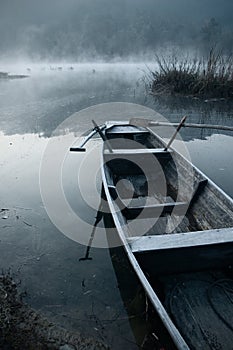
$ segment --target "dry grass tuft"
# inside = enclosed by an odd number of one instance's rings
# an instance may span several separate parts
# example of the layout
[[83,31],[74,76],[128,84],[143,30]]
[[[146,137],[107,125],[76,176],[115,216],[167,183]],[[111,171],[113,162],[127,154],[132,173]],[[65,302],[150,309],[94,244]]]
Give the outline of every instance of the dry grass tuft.
[[179,59],[175,56],[167,59],[156,55],[156,62],[158,66],[158,70],[154,71],[150,71],[150,76],[149,89],[152,94],[159,94],[164,93],[188,95],[202,97],[229,98],[233,98],[233,55],[225,57],[211,49],[206,59],[204,58],[199,59],[197,58],[190,60],[189,58]]

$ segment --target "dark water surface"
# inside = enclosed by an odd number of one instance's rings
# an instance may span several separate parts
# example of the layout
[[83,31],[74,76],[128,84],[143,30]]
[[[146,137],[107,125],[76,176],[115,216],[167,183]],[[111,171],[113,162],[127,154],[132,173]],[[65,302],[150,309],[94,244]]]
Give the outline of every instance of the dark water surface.
[[[70,65],[63,65],[61,70],[53,70],[47,65],[37,65],[31,66],[30,78],[8,81],[0,81],[0,154],[1,186],[0,209],[8,209],[0,211],[0,252],[1,268],[6,271],[10,269],[21,282],[21,290],[27,289],[27,302],[54,321],[71,329],[82,331],[85,335],[92,336],[107,343],[114,349],[137,349],[134,333],[140,334],[140,324],[135,323],[133,332],[121,297],[108,249],[93,248],[90,253],[92,260],[79,261],[85,254],[86,247],[61,233],[50,220],[40,194],[39,175],[41,160],[53,132],[66,118],[84,108],[108,102],[122,102],[133,103],[149,107],[164,115],[169,121],[178,121],[185,113],[191,122],[203,122],[217,124],[233,125],[233,112],[232,105],[226,101],[203,101],[187,99],[179,100],[172,98],[155,99],[146,95],[142,78],[145,65],[141,64],[79,64],[70,69]],[[184,129],[181,134],[189,151],[193,162],[231,196],[233,196],[232,176],[233,172],[233,134],[214,130]],[[80,157],[69,155],[64,162],[64,190],[70,203],[80,215],[82,219],[77,227],[77,231],[83,243],[88,243],[91,233],[91,225],[95,220],[96,211],[85,205],[77,185],[77,168],[81,163]],[[100,185],[100,175],[92,162],[87,161],[83,169],[87,169],[87,178],[82,174],[82,193],[98,207],[99,198],[89,184],[91,172],[97,174],[97,181]],[[91,128],[91,122],[81,116],[76,130],[78,135]],[[60,130],[60,135],[55,134],[61,145],[69,130]],[[102,124],[103,116],[96,114],[95,121]],[[26,72],[26,67],[22,66],[18,68],[22,74]],[[99,139],[91,142],[100,145]],[[53,173],[47,179],[53,181]]]

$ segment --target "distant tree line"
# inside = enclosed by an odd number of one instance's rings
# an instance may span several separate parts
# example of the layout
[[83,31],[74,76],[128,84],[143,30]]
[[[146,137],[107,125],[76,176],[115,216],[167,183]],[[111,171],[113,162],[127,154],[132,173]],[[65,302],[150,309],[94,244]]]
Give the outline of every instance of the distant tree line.
[[[179,16],[179,11],[167,13],[166,0],[161,3],[165,5],[162,13],[156,5],[159,1],[153,0],[142,1],[120,0],[115,1],[103,0],[87,1],[79,0],[78,5],[65,17],[56,17],[56,5],[54,5],[54,18],[50,18],[46,23],[42,20],[37,22],[28,20],[18,24],[18,29],[14,33],[10,26],[8,31],[4,23],[4,34],[2,29],[2,39],[0,43],[0,52],[15,49],[30,56],[53,59],[58,58],[63,59],[67,58],[77,60],[82,59],[87,56],[109,59],[116,57],[124,58],[130,56],[153,53],[159,48],[173,46],[193,48],[208,52],[210,48],[215,46],[227,53],[233,52],[233,26],[231,21],[210,17],[200,18],[192,17],[190,13]],[[198,0],[188,1],[194,5]],[[176,0],[182,4],[182,0]],[[212,0],[212,4],[217,2]]]
[[207,53],[211,47],[215,46],[227,53],[233,52],[233,30],[222,29],[222,26],[213,18],[209,19],[200,27],[196,28],[194,24],[185,24],[163,20],[154,20],[138,15],[128,21],[122,19],[118,22],[112,16],[97,16],[87,15],[77,24],[69,23],[62,26],[58,24],[39,28],[29,27],[23,32],[21,41],[25,49],[29,54],[33,53],[44,58],[48,57],[53,58],[57,57],[64,58],[69,57],[74,59],[85,58],[85,56],[98,56],[106,58],[134,56],[147,53],[152,53],[158,48],[172,46],[176,45],[180,47],[193,47]]

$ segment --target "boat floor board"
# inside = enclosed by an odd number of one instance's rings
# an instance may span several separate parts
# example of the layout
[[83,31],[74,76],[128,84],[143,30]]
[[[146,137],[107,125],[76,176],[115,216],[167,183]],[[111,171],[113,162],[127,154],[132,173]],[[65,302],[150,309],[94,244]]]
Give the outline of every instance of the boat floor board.
[[190,232],[174,234],[146,236],[136,237],[132,237],[127,239],[133,253],[145,252],[150,251],[165,249],[181,248],[198,246],[215,244],[231,242],[233,241],[233,228],[220,229],[204,231]]
[[165,231],[166,233],[167,222],[167,218],[168,217],[165,216],[157,218],[156,223],[154,218],[148,218],[129,220],[127,221],[130,231],[130,237],[136,237],[146,235],[160,234],[164,234]]
[[232,349],[233,340],[232,323],[233,316],[232,301],[233,281],[225,271],[218,270],[216,271],[206,271],[202,272],[173,275],[161,278],[160,281],[164,287],[165,298],[164,303],[165,307],[175,322],[178,328],[182,330],[182,335],[191,347],[198,350],[206,349]]

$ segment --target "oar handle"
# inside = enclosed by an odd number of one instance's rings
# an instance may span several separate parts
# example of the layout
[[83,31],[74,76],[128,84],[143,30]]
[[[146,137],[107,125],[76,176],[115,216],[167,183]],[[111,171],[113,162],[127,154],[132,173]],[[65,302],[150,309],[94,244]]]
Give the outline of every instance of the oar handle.
[[86,150],[86,148],[80,147],[71,147],[70,150],[70,152],[85,152]]
[[[77,147],[71,147],[70,150],[72,152],[85,152],[86,150],[86,149],[82,147],[98,132],[99,132],[95,127],[85,138],[81,144]],[[104,125],[100,127],[99,128],[99,129],[102,133],[102,129],[106,128],[105,127],[105,125]]]
[[184,116],[181,120],[176,130],[170,140],[167,145],[164,149],[164,151],[168,151],[167,150],[170,146],[174,140],[177,134],[185,122],[187,117],[188,116]]

